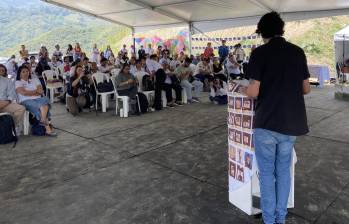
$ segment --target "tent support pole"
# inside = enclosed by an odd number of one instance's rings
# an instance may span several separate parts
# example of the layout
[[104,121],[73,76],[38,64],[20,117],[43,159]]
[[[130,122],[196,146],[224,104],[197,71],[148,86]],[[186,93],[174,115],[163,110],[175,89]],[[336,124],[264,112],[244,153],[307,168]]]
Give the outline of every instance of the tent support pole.
[[[135,56],[136,54],[136,49],[135,42],[136,44],[135,37],[135,30],[136,29],[132,28],[132,35],[133,49]],[[131,56],[132,58],[132,53]]]
[[194,31],[192,25],[191,21],[188,25],[189,25],[189,58],[190,56],[191,54],[192,56],[192,35]]

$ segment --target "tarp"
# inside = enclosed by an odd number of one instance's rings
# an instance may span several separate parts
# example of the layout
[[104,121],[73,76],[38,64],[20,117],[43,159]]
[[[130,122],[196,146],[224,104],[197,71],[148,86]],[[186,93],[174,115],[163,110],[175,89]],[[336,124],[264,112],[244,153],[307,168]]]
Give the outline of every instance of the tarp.
[[346,40],[344,41],[349,41],[349,26],[346,27],[339,31],[334,34],[334,41],[341,41]]
[[135,32],[139,32],[152,29],[173,26],[182,26],[186,24],[191,27],[193,32],[205,32],[223,29],[231,27],[251,25],[256,24],[262,14],[272,11],[276,11],[280,13],[286,21],[298,20],[323,17],[349,14],[349,0],[343,0],[247,0],[243,1],[239,0],[97,0],[80,0],[76,1],[68,0],[41,0],[43,1],[74,10],[129,27]]
[[334,41],[335,59],[336,63],[343,63],[347,60],[349,59],[349,26],[346,27],[339,31],[334,34]]

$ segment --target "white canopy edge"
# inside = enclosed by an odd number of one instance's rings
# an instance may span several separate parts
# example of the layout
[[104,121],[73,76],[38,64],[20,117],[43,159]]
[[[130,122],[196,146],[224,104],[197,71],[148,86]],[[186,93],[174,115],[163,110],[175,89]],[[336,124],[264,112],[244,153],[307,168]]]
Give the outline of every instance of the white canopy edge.
[[[192,22],[193,27],[194,29],[194,33],[203,32],[207,32],[235,27],[248,26],[252,25],[256,25],[260,19],[262,15],[258,16],[237,18],[231,19],[218,20],[208,21],[204,21]],[[281,17],[287,22],[303,20],[310,19],[321,18],[333,16],[348,15],[349,13],[349,9],[337,9],[333,10],[309,11],[298,12],[294,12],[280,13]]]
[[[72,7],[68,5],[59,3],[53,0],[42,0],[42,1],[75,11],[91,16],[98,18],[117,24],[128,27],[135,33],[143,32],[151,30],[158,29],[173,27],[181,27],[185,26],[192,27],[191,34],[200,33],[213,31],[235,27],[247,26],[252,25],[256,25],[262,15],[231,18],[211,20],[193,21],[184,21],[170,13],[159,9],[156,9],[157,12],[168,17],[171,17],[179,22],[157,25],[141,26],[133,26],[111,19],[107,18],[102,15],[96,14]],[[334,9],[322,10],[306,11],[288,12],[284,12],[280,13],[285,21],[293,21],[326,17],[344,15],[349,15],[349,8],[343,8],[341,9]],[[141,4],[138,0],[127,0],[132,3],[137,4],[142,7],[147,8],[154,11],[154,9],[145,4]],[[273,9],[267,8],[266,9],[270,11]]]

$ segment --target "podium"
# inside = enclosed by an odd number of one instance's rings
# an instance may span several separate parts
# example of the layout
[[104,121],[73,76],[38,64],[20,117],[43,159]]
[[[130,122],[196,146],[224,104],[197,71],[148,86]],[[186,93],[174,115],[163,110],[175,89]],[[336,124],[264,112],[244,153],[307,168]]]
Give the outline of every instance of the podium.
[[[229,170],[228,174],[229,180],[229,202],[244,212],[249,215],[255,215],[261,213],[260,205],[260,193],[258,173],[258,169],[255,155],[253,139],[253,132],[254,100],[239,93],[241,88],[244,87],[240,84],[235,82],[230,82],[228,86],[228,152]],[[290,170],[291,174],[291,181],[290,192],[288,202],[288,208],[294,208],[294,180],[295,164],[297,160],[295,149],[293,153]]]

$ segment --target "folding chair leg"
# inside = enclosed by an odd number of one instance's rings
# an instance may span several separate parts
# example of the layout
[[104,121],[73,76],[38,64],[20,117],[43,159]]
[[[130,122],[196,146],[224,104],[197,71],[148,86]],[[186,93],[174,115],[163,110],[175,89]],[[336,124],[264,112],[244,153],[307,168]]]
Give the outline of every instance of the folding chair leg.
[[128,99],[123,99],[123,107],[124,117],[128,117],[129,108],[129,104]]
[[115,113],[117,117],[118,114],[118,101],[119,103],[117,96],[115,96],[116,98],[116,108]]
[[138,106],[139,114],[141,114],[141,110],[140,103],[138,95],[135,97],[137,98],[137,102]]
[[25,111],[23,119],[23,131],[24,135],[29,135],[29,125],[30,127],[29,120],[29,112],[27,111]]
[[102,112],[106,112],[107,102],[107,96],[105,95],[103,95],[101,96],[102,100]]
[[54,103],[54,89],[50,89],[49,92],[50,90],[50,102],[53,103]]

